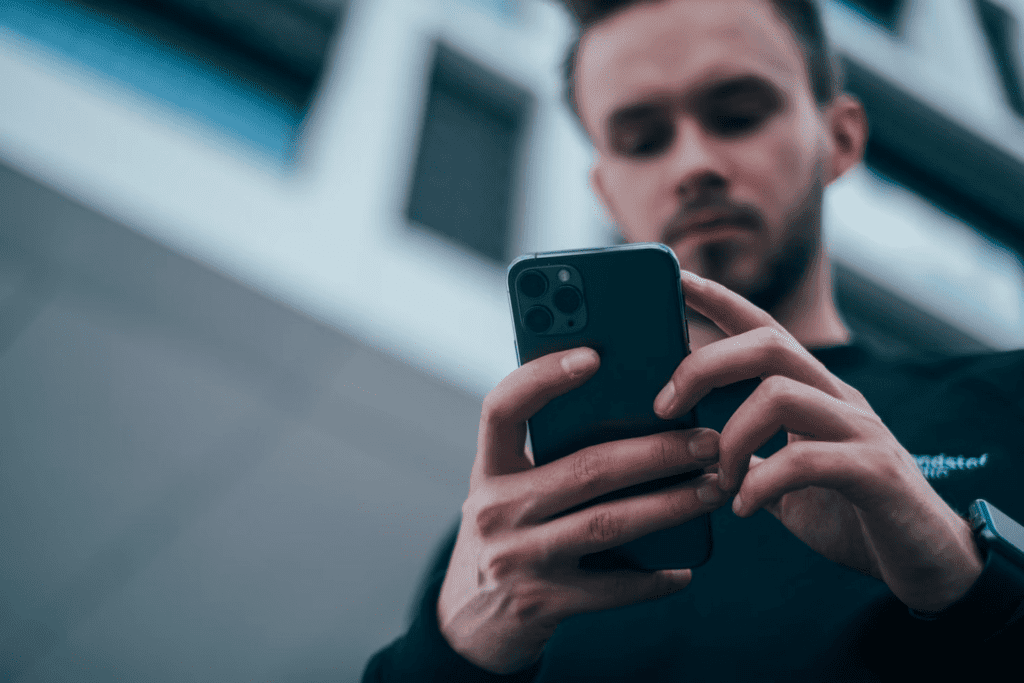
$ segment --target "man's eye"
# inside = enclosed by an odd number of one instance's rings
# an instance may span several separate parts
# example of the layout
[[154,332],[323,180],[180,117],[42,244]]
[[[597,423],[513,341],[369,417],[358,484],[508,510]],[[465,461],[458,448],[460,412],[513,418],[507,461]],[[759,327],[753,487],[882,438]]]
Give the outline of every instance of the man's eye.
[[706,129],[715,134],[728,137],[741,135],[756,129],[766,120],[767,116],[760,114],[747,114],[743,115],[729,114],[718,114],[708,113],[703,122]]
[[649,158],[664,152],[671,144],[674,133],[674,125],[670,120],[651,119],[641,122],[636,122],[630,125],[620,127],[613,132],[612,139],[613,147],[617,153],[627,157],[640,158]]
[[710,93],[696,110],[705,129],[714,134],[725,137],[740,136],[754,132],[783,107],[783,99],[777,91],[758,81],[750,80],[737,83],[730,83]]

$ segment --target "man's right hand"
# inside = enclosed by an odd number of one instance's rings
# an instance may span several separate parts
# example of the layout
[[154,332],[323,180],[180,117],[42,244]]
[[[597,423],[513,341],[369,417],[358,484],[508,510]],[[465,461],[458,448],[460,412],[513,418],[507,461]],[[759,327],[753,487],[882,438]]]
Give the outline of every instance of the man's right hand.
[[578,568],[579,558],[687,521],[719,507],[727,498],[717,485],[717,474],[706,474],[677,486],[642,495],[609,501],[556,518],[559,513],[605,493],[645,481],[712,466],[717,462],[718,434],[708,428],[679,431],[602,444],[585,449],[537,469],[525,449],[526,420],[555,397],[584,384],[601,363],[596,352],[583,348],[544,356],[513,371],[484,400],[475,459],[457,540],[436,608],[440,630],[456,652],[483,669],[502,674],[517,672],[536,661],[558,624],[569,615],[603,610],[668,595],[689,584],[691,570],[593,572]]

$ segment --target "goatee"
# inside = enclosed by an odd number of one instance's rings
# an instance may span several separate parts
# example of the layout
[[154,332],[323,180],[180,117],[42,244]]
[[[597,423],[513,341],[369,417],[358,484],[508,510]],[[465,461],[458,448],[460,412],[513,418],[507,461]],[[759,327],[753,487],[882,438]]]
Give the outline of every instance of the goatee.
[[823,184],[818,175],[804,198],[784,220],[783,240],[766,257],[761,271],[752,280],[742,281],[729,275],[730,265],[737,256],[738,245],[728,242],[714,242],[701,247],[697,255],[700,260],[705,276],[726,286],[764,310],[771,312],[779,307],[796,289],[808,272],[821,247],[821,216],[823,197]]

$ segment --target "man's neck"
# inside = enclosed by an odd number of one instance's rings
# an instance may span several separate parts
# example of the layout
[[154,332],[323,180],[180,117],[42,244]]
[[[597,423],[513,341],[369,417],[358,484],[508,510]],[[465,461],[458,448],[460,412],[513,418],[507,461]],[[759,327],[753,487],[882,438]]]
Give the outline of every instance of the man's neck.
[[805,348],[821,348],[849,343],[851,336],[836,307],[831,260],[820,250],[803,282],[771,313]]
[[[820,250],[804,279],[785,300],[769,312],[780,323],[806,348],[820,348],[841,345],[849,342],[851,336],[836,307],[831,266],[830,260]],[[692,320],[689,327],[692,348],[698,348],[723,338],[723,333],[715,327],[711,327],[696,320]]]

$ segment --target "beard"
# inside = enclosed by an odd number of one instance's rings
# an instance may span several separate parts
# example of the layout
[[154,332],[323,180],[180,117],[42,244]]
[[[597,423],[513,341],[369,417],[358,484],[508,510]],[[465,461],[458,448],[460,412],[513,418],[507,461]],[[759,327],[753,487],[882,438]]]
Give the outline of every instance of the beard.
[[[806,276],[821,247],[821,217],[823,197],[823,183],[817,173],[815,179],[804,197],[782,220],[781,241],[770,246],[768,253],[751,255],[749,245],[731,241],[711,242],[699,246],[692,255],[702,275],[723,285],[745,298],[760,308],[771,313],[790,297]],[[740,259],[759,258],[755,273],[749,275],[737,274]],[[757,230],[764,231],[766,224],[759,212],[750,207],[742,207],[743,211],[756,216]]]

